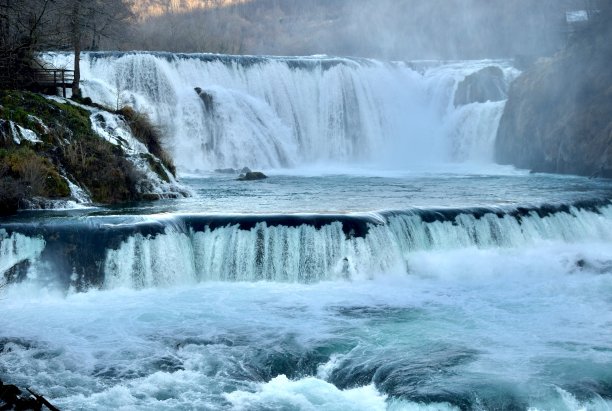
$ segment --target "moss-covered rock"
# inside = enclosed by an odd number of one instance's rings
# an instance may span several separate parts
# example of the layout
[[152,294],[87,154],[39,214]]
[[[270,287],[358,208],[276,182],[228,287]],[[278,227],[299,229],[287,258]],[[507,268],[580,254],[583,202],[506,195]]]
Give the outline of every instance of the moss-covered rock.
[[[149,117],[145,114],[137,112],[127,105],[116,112],[122,115],[132,131],[132,135],[145,145],[151,154],[159,159],[167,170],[171,172],[173,176],[176,176],[176,168],[170,156],[164,148],[162,140],[162,134],[158,127],[154,126]],[[151,166],[155,172],[159,174],[166,181],[168,181],[165,171],[159,172],[159,165],[155,162]]]
[[159,132],[143,117],[132,111],[125,115],[135,135],[148,147],[152,154],[144,154],[150,171],[139,169],[122,147],[104,139],[92,129],[91,111],[67,102],[51,100],[35,93],[0,90],[0,215],[13,212],[31,199],[39,197],[53,199],[66,198],[71,195],[67,176],[89,194],[92,200],[97,203],[107,204],[148,199],[150,194],[141,188],[155,185],[150,181],[151,174],[168,183],[171,179],[165,169],[174,171],[174,166],[162,147]]

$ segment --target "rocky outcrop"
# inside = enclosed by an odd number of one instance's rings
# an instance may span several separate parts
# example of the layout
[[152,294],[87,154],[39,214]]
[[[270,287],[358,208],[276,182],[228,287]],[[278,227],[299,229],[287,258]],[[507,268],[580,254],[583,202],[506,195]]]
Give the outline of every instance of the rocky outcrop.
[[49,402],[46,398],[29,388],[27,388],[29,394],[24,392],[16,386],[11,384],[4,384],[2,380],[0,380],[0,410],[25,410],[38,411],[43,409],[43,405],[47,410],[54,411],[59,411],[59,409]]
[[153,126],[134,113],[112,112],[99,106],[86,106],[69,100],[49,98],[34,93],[14,91],[0,91],[0,214],[9,214],[23,208],[66,208],[81,203],[107,204],[131,201],[188,196],[189,192],[176,181],[174,167],[160,144],[159,137]]
[[217,169],[213,170],[217,173],[222,174],[246,174],[251,172],[251,170],[247,167],[243,167],[242,169],[238,170],[239,169],[229,168]]
[[[511,85],[508,101],[499,126],[495,149],[496,161],[503,164],[510,164],[533,171],[607,177],[612,178],[612,72],[609,65],[612,60],[612,29],[604,24],[594,23],[588,30],[576,36],[567,48],[552,58],[540,60]],[[611,12],[604,10],[601,15]]]
[[503,72],[499,67],[493,66],[489,66],[469,75],[462,81],[458,85],[455,94],[454,103],[455,107],[472,103],[482,103],[488,101],[500,101],[507,98],[507,87]]

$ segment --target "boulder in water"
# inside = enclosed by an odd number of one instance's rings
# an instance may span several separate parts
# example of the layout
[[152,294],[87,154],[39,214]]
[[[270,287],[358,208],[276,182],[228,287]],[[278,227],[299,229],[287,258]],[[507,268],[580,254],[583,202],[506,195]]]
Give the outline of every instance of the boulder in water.
[[260,172],[248,172],[244,174],[242,174],[238,177],[238,181],[249,181],[262,180],[268,178],[264,173]]
[[459,106],[477,102],[482,103],[488,101],[500,101],[507,98],[507,88],[504,77],[504,73],[499,67],[493,66],[489,66],[467,76],[464,80],[459,83],[455,94],[454,105]]

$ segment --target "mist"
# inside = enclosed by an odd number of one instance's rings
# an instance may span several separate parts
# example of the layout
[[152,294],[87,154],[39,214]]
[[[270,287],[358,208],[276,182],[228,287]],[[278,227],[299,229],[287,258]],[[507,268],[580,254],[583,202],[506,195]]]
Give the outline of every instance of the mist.
[[586,8],[586,0],[434,0],[430,1],[410,0],[306,0],[254,0],[245,2],[202,2],[200,9],[191,2],[168,7],[164,13],[142,14],[133,26],[133,36],[116,45],[123,49],[156,50],[179,52],[210,52],[235,54],[302,55],[324,54],[406,60],[411,59],[469,59],[551,55],[563,47],[567,36],[566,11]]

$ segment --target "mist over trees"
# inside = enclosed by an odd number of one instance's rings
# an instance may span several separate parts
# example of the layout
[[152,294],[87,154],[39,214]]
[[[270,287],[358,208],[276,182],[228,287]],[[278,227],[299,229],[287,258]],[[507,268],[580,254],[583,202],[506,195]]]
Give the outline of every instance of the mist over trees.
[[[281,54],[294,55],[326,53],[332,55],[347,55],[399,59],[452,59],[510,57],[518,55],[550,55],[562,47],[566,39],[566,11],[578,9],[593,9],[597,0],[334,0],[258,0],[229,2],[221,0],[176,0],[157,3],[174,4],[168,12],[144,16],[134,27],[134,36],[121,46],[127,49],[161,50],[183,52],[210,52],[244,54]],[[155,0],[148,0],[147,4],[150,10]]]
[[308,0],[0,0],[0,77],[15,76],[36,52],[44,50],[69,50],[75,52],[75,81],[74,94],[78,94],[80,71],[78,55],[84,50],[157,50],[179,52],[205,52],[237,54],[309,55],[319,54],[359,56],[389,59],[460,59],[550,55],[562,48],[567,39],[566,11],[583,9],[594,10],[602,7],[608,0]]

